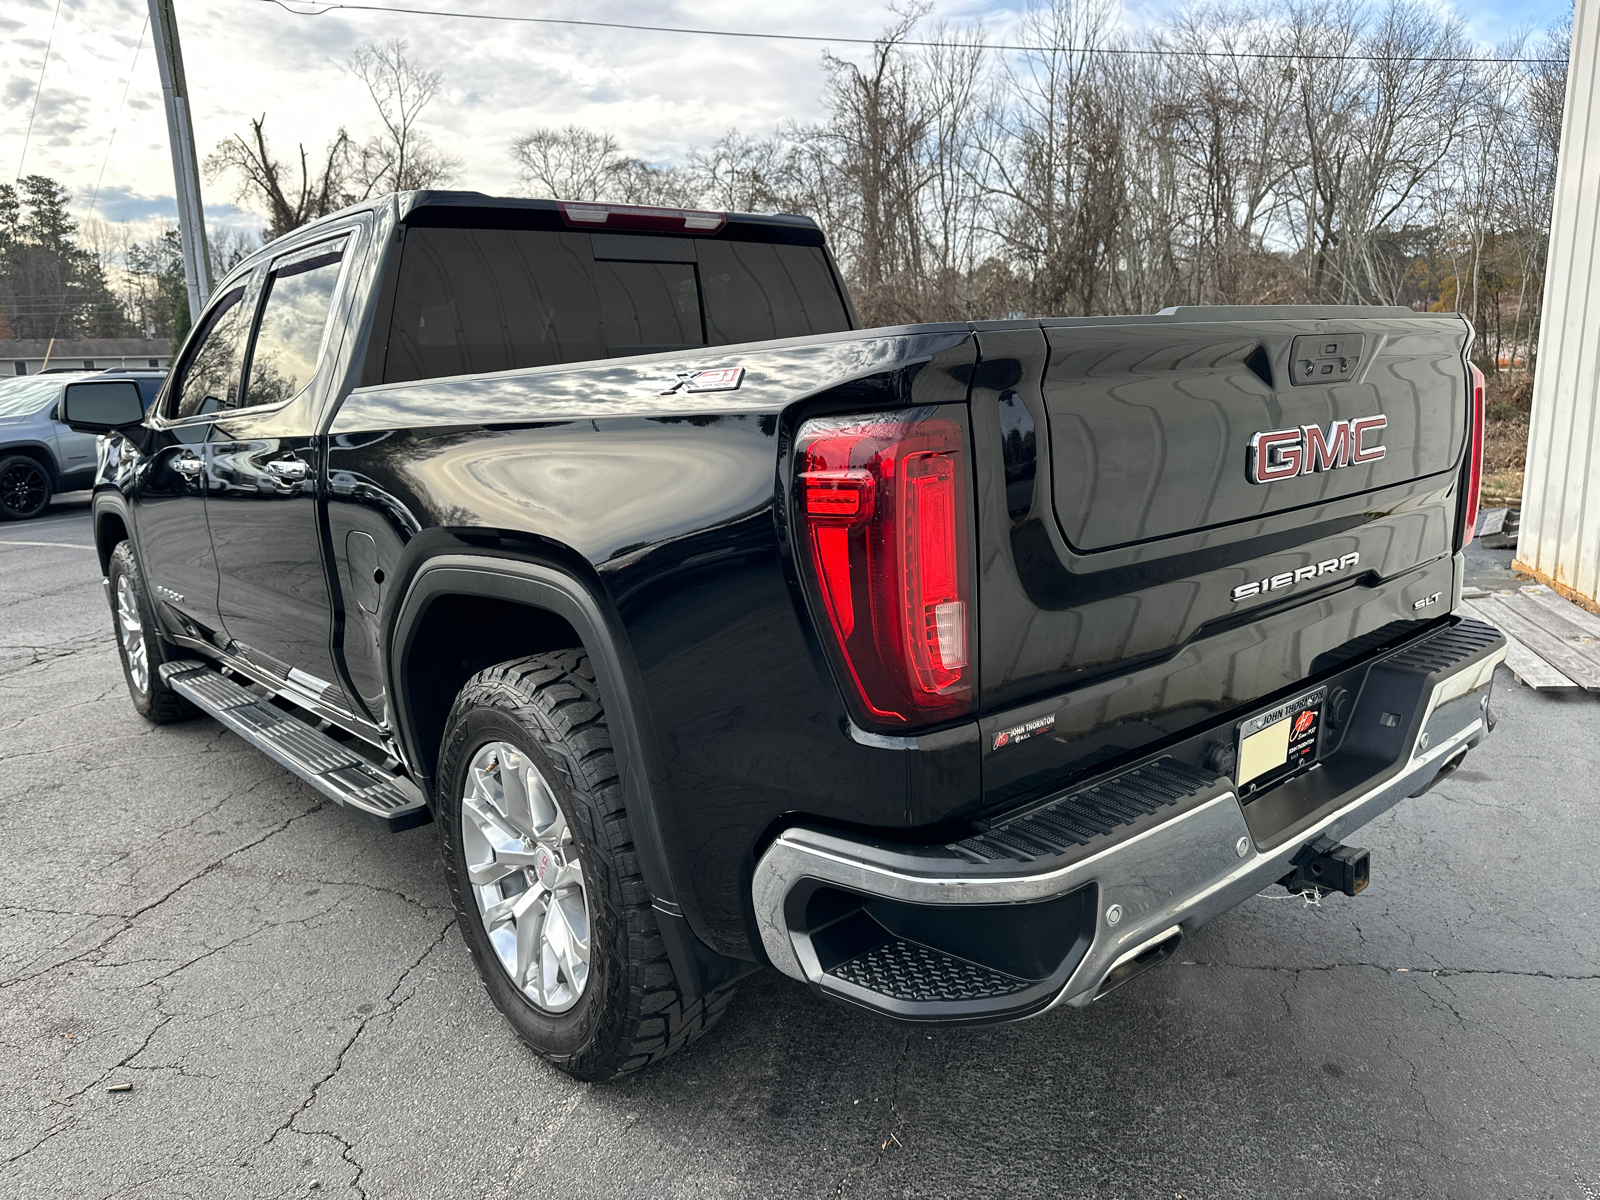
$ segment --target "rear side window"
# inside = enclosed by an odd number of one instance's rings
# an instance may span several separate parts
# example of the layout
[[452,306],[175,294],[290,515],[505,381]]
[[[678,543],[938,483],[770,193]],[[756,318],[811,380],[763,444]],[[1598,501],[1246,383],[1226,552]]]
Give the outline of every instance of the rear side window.
[[478,373],[840,331],[850,324],[822,247],[569,232],[415,227],[406,230],[382,381],[389,382]]
[[242,283],[219,297],[203,318],[202,327],[190,344],[190,349],[181,367],[179,380],[168,401],[168,419],[179,419],[216,412],[233,404],[237,398],[238,371],[249,314],[243,304],[246,288]]
[[406,232],[384,376],[386,382],[495,371],[606,357],[600,330],[599,303],[587,235],[508,230],[416,228]]
[[324,345],[332,303],[341,268],[343,245],[320,246],[276,266],[267,279],[265,298],[251,356],[243,403],[247,406],[271,405],[294,397],[311,382]]

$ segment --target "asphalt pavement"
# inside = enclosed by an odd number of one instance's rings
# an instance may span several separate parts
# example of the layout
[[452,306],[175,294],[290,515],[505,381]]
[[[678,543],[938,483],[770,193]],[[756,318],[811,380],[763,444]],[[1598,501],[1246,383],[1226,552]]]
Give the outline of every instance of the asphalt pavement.
[[580,1085],[527,1053],[489,1004],[454,926],[431,827],[393,836],[375,833],[206,718],[156,729],[135,715],[125,695],[81,495],[33,523],[0,525],[0,1197],[718,1197],[1541,1198],[1600,1200],[1600,770],[1600,699],[1532,694],[1501,671],[1495,702],[1501,727],[1448,782],[1371,824],[1358,840],[1372,850],[1373,885],[1357,900],[1260,896],[1189,939],[1175,962],[1138,978],[1096,1005],[1008,1026],[964,1030],[904,1028],[827,1003],[770,970],[747,981],[724,1023],[677,1059],[611,1086]]

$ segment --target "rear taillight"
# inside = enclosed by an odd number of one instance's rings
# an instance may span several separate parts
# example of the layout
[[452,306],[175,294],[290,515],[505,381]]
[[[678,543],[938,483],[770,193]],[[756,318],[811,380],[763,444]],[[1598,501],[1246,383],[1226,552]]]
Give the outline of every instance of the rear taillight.
[[1463,545],[1470,543],[1474,537],[1480,506],[1484,445],[1485,407],[1485,377],[1479,368],[1470,365],[1472,391],[1470,440]]
[[809,421],[801,427],[797,440],[797,505],[809,585],[827,622],[831,654],[870,723],[908,727],[961,716],[972,709],[971,656],[973,620],[967,454],[962,426],[954,415],[922,411]]

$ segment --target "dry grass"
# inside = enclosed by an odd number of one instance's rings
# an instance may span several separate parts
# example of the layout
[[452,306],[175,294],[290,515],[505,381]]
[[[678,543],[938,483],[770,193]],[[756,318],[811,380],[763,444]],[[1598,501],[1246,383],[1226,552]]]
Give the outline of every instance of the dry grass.
[[1487,380],[1483,496],[1482,502],[1485,507],[1520,506],[1532,394],[1532,378],[1519,372],[1515,377],[1499,374]]
[[1523,469],[1517,469],[1486,473],[1482,482],[1481,508],[1510,507],[1520,507],[1524,475]]

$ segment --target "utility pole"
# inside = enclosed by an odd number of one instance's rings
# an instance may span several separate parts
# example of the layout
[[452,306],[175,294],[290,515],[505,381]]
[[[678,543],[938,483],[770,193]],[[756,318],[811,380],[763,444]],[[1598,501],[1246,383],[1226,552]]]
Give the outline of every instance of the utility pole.
[[197,320],[209,296],[212,287],[192,123],[173,0],[148,0],[151,23],[155,36],[176,186],[181,242],[191,321]]

